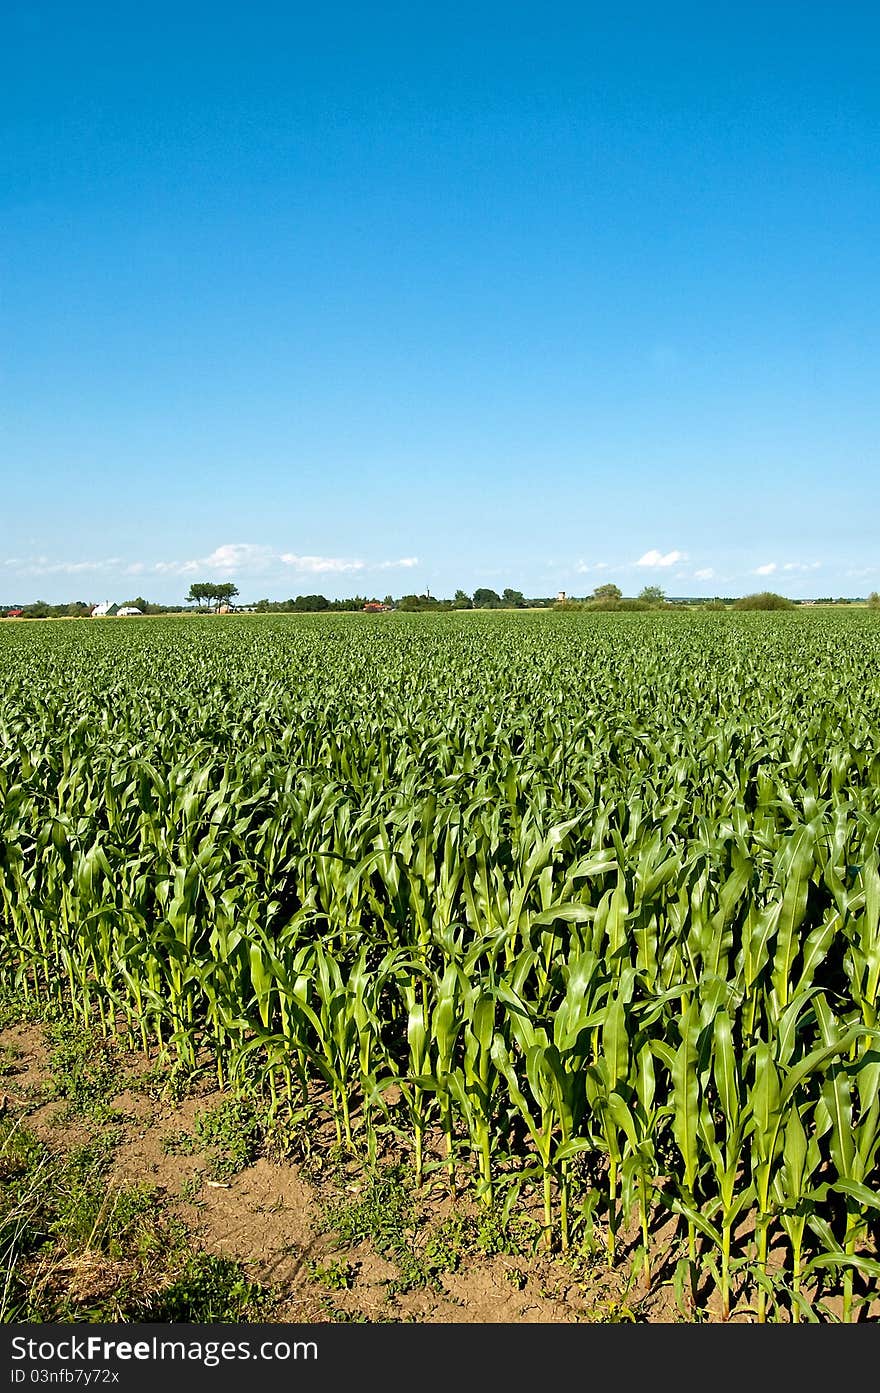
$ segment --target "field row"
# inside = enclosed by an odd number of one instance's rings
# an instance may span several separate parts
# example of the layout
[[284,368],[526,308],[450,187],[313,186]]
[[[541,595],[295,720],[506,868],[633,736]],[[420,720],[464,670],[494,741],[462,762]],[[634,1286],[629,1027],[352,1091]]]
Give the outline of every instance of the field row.
[[723,1311],[748,1302],[758,1318],[856,1318],[877,1287],[880,928],[880,619],[861,613],[233,617],[210,627],[169,619],[132,627],[63,625],[3,630],[0,663],[5,695],[0,722],[0,981],[190,1060],[208,1042],[225,1086],[264,1090],[269,1109],[332,1108],[340,1143],[376,1156],[389,1132],[407,1135],[417,1184],[432,1166],[501,1207],[532,1185],[541,1193],[547,1244],[601,1242],[614,1263],[623,1229],[638,1226],[642,1280],[651,1282],[658,1227],[673,1216],[681,1225],[683,1283],[713,1282]]

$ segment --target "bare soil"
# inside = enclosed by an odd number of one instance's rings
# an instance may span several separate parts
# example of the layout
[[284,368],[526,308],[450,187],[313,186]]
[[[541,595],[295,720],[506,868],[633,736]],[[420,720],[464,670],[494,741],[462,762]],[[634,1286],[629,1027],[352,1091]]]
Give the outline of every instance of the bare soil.
[[[600,1252],[546,1255],[534,1250],[489,1255],[470,1249],[457,1254],[447,1270],[438,1270],[429,1284],[401,1290],[399,1265],[366,1240],[347,1246],[327,1222],[327,1205],[361,1194],[369,1178],[359,1162],[334,1160],[332,1127],[309,1137],[302,1162],[263,1155],[227,1179],[210,1180],[210,1159],[202,1149],[179,1155],[168,1149],[168,1140],[190,1132],[198,1116],[222,1103],[225,1095],[202,1077],[184,1097],[176,1101],[151,1085],[157,1061],[142,1055],[124,1055],[126,1086],[110,1099],[116,1140],[108,1186],[138,1183],[155,1191],[163,1210],[182,1222],[201,1250],[240,1262],[251,1279],[272,1290],[272,1320],[302,1322],[342,1320],[453,1323],[669,1322],[718,1319],[717,1300],[708,1293],[703,1310],[681,1311],[673,1289],[673,1268],[681,1250],[674,1222],[656,1234],[658,1253],[668,1252],[669,1264],[657,1263],[650,1293],[631,1274],[637,1234],[622,1234],[620,1261],[609,1271]],[[24,1023],[0,1031],[0,1111],[18,1117],[53,1150],[64,1152],[86,1143],[96,1135],[88,1117],[72,1117],[64,1099],[53,1098],[50,1058],[43,1027]],[[480,1214],[468,1197],[450,1195],[443,1181],[434,1181],[419,1196],[420,1223],[428,1234],[452,1215]],[[63,1274],[72,1295],[100,1297],[103,1288],[117,1279],[119,1265],[84,1255]],[[753,1313],[744,1310],[731,1318],[751,1321]]]

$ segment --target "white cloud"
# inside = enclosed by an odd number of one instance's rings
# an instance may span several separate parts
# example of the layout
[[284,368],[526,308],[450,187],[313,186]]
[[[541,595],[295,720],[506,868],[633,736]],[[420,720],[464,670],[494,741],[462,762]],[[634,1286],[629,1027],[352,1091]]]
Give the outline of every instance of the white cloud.
[[701,580],[708,580],[713,578],[715,573],[713,567],[706,567],[694,571],[694,578]]
[[777,563],[773,562],[769,562],[756,568],[753,573],[756,575],[765,576],[773,574],[777,569]]
[[273,560],[273,552],[270,547],[256,544],[239,543],[221,545],[201,562],[204,567],[223,570],[230,573],[251,572],[263,573]]
[[41,556],[30,560],[19,558],[8,559],[4,564],[20,576],[27,577],[58,575],[75,575],[107,572],[117,570],[122,566],[121,558],[111,558],[93,561],[63,562],[50,562],[47,557]]
[[783,570],[787,572],[806,572],[820,568],[822,563],[818,562],[807,563],[791,562],[783,564]]
[[609,569],[609,563],[602,561],[590,563],[581,560],[575,565],[574,569],[577,574],[585,574],[594,571],[601,571]]
[[202,567],[202,563],[196,560],[183,561],[155,562],[149,569],[158,574],[186,575],[197,573]]
[[651,549],[636,561],[636,566],[651,568],[663,568],[672,566],[681,561],[687,560],[687,554],[679,550],[674,550],[664,554],[656,549]]
[[361,559],[300,554],[291,551],[279,552],[270,546],[251,543],[227,543],[219,546],[206,556],[179,560],[129,561],[116,557],[91,561],[52,561],[43,555],[27,559],[19,557],[5,558],[2,563],[9,572],[24,577],[89,574],[117,574],[121,576],[139,576],[146,575],[191,577],[201,575],[222,575],[228,577],[282,577],[291,573],[306,575],[351,573],[413,568],[419,564],[419,558],[412,556],[374,562]]
[[304,555],[287,552],[281,553],[278,558],[285,566],[297,572],[308,574],[343,573],[361,570],[365,568],[365,564],[362,560]]

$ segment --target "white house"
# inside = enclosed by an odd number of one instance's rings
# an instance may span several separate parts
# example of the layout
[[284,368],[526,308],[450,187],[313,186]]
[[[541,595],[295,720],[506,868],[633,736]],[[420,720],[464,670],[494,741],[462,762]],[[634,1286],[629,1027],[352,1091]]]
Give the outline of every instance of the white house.
[[144,614],[140,608],[133,606],[125,606],[118,609],[117,614],[120,617],[135,616]]
[[93,607],[90,612],[90,617],[106,617],[115,616],[118,611],[118,607],[114,602],[106,601],[98,604]]

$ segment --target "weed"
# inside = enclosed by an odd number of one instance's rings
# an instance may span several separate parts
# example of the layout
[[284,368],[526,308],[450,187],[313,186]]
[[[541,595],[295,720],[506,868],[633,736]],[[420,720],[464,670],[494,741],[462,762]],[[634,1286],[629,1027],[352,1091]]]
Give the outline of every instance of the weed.
[[541,1226],[535,1221],[525,1218],[510,1219],[499,1208],[491,1208],[479,1217],[475,1245],[478,1251],[488,1256],[502,1255],[514,1257],[524,1257],[533,1253],[541,1236]]
[[249,1278],[240,1263],[224,1257],[202,1253],[190,1255],[177,1277],[155,1297],[141,1317],[145,1321],[178,1322],[194,1324],[234,1323],[269,1319],[274,1298],[269,1290]]
[[179,1103],[196,1093],[204,1081],[206,1070],[184,1061],[174,1060],[167,1062],[159,1060],[144,1072],[134,1072],[125,1079],[125,1086],[137,1092],[143,1093],[154,1100]]
[[629,1323],[638,1323],[638,1316],[629,1304],[624,1301],[609,1297],[592,1308],[587,1318],[589,1323],[606,1324]]
[[76,1148],[63,1160],[56,1160],[53,1165],[52,1215],[46,1228],[69,1251],[89,1250],[103,1253],[114,1259],[127,1255],[145,1257],[158,1250],[164,1241],[155,1224],[159,1205],[157,1191],[142,1185],[110,1184],[107,1175],[113,1147],[112,1137],[100,1136],[84,1146]]
[[196,1171],[182,1182],[180,1190],[181,1199],[185,1202],[192,1203],[196,1202],[198,1196],[201,1192],[203,1187],[203,1175],[201,1171]]
[[182,1131],[166,1137],[162,1145],[168,1155],[192,1155],[205,1151],[208,1163],[207,1178],[221,1181],[230,1179],[254,1161],[259,1154],[264,1133],[264,1127],[252,1102],[243,1098],[227,1098],[214,1109],[197,1113],[192,1132]]
[[307,1269],[309,1277],[318,1284],[325,1287],[329,1290],[349,1290],[353,1286],[358,1268],[358,1264],[336,1260],[332,1260],[326,1263],[311,1261],[308,1265]]
[[[444,1273],[457,1270],[466,1256],[478,1251],[516,1251],[506,1226],[487,1232],[484,1219],[478,1220],[469,1215],[453,1214],[421,1234],[409,1171],[401,1166],[389,1166],[368,1173],[356,1196],[340,1198],[325,1207],[325,1221],[347,1246],[369,1240],[379,1255],[395,1263],[399,1275],[386,1287],[389,1296],[424,1287],[441,1288],[440,1276]],[[502,1234],[507,1235],[503,1249],[498,1246]]]
[[16,1025],[27,1023],[42,1023],[60,1020],[62,1009],[58,1001],[42,1001],[18,988],[5,987],[0,995],[0,1030]]
[[470,1216],[456,1214],[445,1219],[429,1233],[422,1254],[422,1262],[428,1272],[432,1274],[448,1271],[457,1271],[464,1256],[473,1251],[477,1225]]
[[67,1117],[86,1116],[95,1121],[110,1121],[119,1116],[109,1107],[109,1100],[120,1091],[122,1084],[121,1070],[116,1044],[96,1031],[67,1023],[47,1025],[46,1034],[51,1053],[49,1062],[52,1075],[51,1097],[67,1099]]
[[380,1255],[391,1257],[410,1246],[408,1227],[412,1224],[414,1207],[411,1187],[406,1183],[406,1173],[403,1167],[393,1166],[369,1173],[356,1197],[337,1200],[326,1207],[325,1217],[328,1227],[334,1229],[344,1244],[353,1245],[369,1239]]
[[320,1302],[327,1320],[334,1323],[370,1323],[367,1315],[359,1311],[349,1311],[335,1305],[329,1296],[323,1296]]
[[0,1077],[9,1077],[21,1072],[22,1068],[20,1063],[22,1051],[11,1045],[0,1045]]

